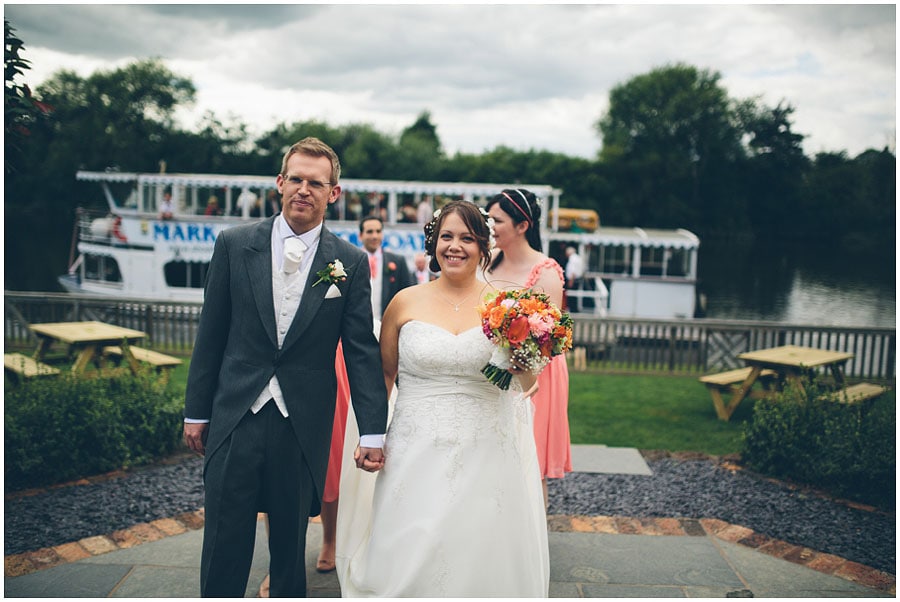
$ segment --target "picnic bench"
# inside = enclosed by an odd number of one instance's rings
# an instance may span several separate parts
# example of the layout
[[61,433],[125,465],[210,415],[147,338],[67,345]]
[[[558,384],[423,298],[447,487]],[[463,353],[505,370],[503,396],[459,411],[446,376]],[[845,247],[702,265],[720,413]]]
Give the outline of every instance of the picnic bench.
[[[155,368],[162,378],[168,379],[168,370],[183,363],[181,359],[166,354],[131,345],[129,347],[131,355],[138,361],[149,364]],[[121,346],[107,346],[103,348],[103,355],[107,357],[113,357],[121,359],[125,355]]]
[[[749,391],[756,382],[761,381],[767,389],[778,375],[775,370],[767,369],[760,370],[758,375],[752,376],[754,368],[746,367],[703,376],[698,379],[706,386],[710,393],[718,418],[727,422],[744,397],[758,398],[767,395],[766,391]],[[731,398],[726,405],[723,394],[731,394]]]
[[20,379],[47,376],[51,376],[60,374],[60,369],[39,361],[20,353],[6,353],[4,356],[4,369],[14,379]]
[[863,382],[848,386],[830,393],[825,396],[840,402],[849,404],[858,403],[871,399],[877,398],[888,390],[887,387],[871,383]]

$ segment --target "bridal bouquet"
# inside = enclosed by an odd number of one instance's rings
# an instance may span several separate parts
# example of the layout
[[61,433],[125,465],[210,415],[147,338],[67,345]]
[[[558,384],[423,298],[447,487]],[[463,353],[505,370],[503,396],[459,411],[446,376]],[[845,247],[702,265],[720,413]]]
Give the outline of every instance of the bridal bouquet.
[[489,381],[503,390],[508,390],[512,376],[508,369],[513,358],[536,375],[546,366],[552,357],[563,353],[572,348],[572,320],[568,313],[562,311],[550,301],[546,294],[536,292],[531,289],[501,291],[486,300],[480,309],[484,334],[496,345],[489,363],[481,370]]

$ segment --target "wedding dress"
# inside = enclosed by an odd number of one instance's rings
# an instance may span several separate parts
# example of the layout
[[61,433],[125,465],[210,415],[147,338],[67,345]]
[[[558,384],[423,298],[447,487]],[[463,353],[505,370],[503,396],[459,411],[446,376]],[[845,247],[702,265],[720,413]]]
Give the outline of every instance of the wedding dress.
[[549,584],[549,561],[545,511],[532,429],[530,400],[517,391],[502,392],[479,373],[494,349],[478,326],[456,335],[421,320],[403,324],[399,337],[399,385],[385,444],[386,466],[375,475],[356,469],[351,456],[358,436],[351,411],[347,431],[337,527],[337,567],[343,597],[547,597]]

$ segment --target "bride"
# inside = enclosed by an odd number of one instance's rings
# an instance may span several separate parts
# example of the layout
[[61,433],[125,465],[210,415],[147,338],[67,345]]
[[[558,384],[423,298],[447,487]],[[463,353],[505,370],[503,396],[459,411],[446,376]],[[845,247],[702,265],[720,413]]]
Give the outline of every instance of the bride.
[[[380,340],[385,378],[390,390],[399,375],[393,417],[385,439],[385,467],[376,475],[347,469],[341,483],[336,562],[344,597],[547,597],[549,584],[548,542],[542,490],[532,429],[530,399],[521,392],[535,387],[536,375],[511,367],[517,378],[508,392],[497,388],[480,373],[494,349],[483,333],[477,307],[491,288],[475,276],[490,258],[491,230],[479,209],[473,203],[453,201],[426,226],[426,251],[431,257],[431,269],[442,274],[437,280],[400,291],[384,313]],[[347,441],[356,435],[349,423]]]

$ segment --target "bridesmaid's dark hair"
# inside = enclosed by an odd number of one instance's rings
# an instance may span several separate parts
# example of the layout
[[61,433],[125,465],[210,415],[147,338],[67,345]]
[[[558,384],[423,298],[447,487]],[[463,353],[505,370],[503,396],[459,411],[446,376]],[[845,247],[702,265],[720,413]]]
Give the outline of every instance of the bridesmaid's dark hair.
[[430,256],[429,269],[436,273],[440,271],[440,267],[436,257],[437,238],[440,232],[442,223],[447,216],[453,213],[458,214],[467,228],[475,237],[482,257],[480,262],[485,269],[490,260],[490,237],[491,233],[484,216],[481,211],[474,203],[467,201],[451,201],[441,208],[439,216],[433,219],[424,226],[425,240],[425,253]]
[[[542,253],[543,251],[540,233],[541,213],[541,207],[535,194],[525,189],[506,189],[491,198],[488,202],[486,207],[488,211],[492,206],[499,203],[501,209],[510,216],[514,225],[524,222],[529,223],[525,235],[530,247]],[[503,262],[504,254],[501,249],[487,271],[491,272]]]

